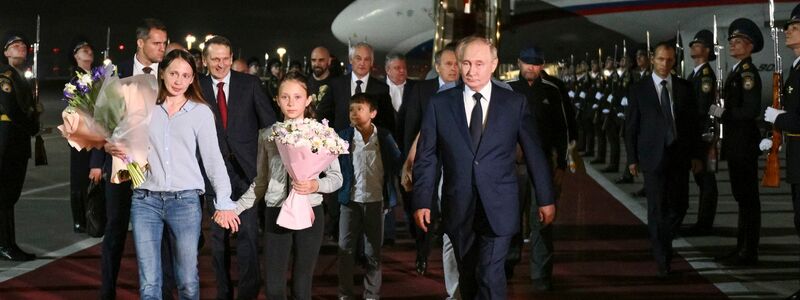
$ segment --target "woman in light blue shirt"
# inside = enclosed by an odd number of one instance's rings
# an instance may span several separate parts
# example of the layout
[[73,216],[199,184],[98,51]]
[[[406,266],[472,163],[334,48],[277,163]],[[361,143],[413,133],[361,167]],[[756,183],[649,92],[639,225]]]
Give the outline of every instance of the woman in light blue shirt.
[[[197,246],[201,230],[202,215],[199,197],[204,191],[204,182],[197,153],[202,160],[205,171],[217,195],[215,220],[236,228],[238,224],[238,218],[234,212],[236,205],[230,198],[231,189],[228,176],[218,144],[213,112],[203,98],[198,81],[194,58],[186,50],[172,50],[159,65],[159,89],[156,103],[151,114],[149,129],[148,171],[145,182],[134,190],[131,209],[131,220],[139,270],[140,295],[142,299],[160,299],[162,294],[161,245],[164,237],[173,242],[173,261],[177,285],[181,299],[199,299],[199,280],[197,264],[198,251]],[[114,156],[125,157],[124,149],[117,145],[112,145],[106,148]]]

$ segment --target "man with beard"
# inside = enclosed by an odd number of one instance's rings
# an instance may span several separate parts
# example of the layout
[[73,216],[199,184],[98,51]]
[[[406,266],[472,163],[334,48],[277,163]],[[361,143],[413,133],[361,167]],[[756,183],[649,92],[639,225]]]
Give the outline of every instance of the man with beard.
[[[308,82],[308,91],[309,95],[317,95],[317,101],[320,101],[324,93],[327,92],[327,86],[332,78],[336,78],[336,74],[332,74],[330,70],[332,58],[328,49],[322,46],[318,46],[312,50],[311,55],[312,76]],[[318,104],[319,102],[313,104]]]

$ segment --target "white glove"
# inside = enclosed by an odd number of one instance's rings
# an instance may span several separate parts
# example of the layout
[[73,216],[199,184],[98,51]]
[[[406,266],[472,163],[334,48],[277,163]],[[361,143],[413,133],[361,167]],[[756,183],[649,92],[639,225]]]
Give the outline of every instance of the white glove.
[[617,117],[623,119],[624,119],[625,116],[624,113],[621,112],[617,114]]
[[724,111],[724,108],[721,107],[716,105],[711,105],[709,109],[709,110],[708,114],[715,117],[719,118],[723,115]]
[[586,97],[586,93],[582,91],[581,91],[579,95],[579,97],[585,99]]
[[600,99],[604,96],[601,92],[597,92],[595,96],[595,98],[598,100],[602,100]]
[[581,108],[581,104],[580,103],[576,103],[574,104],[577,109],[580,109]]
[[592,109],[596,109],[600,106],[597,104],[593,104],[592,107]]
[[604,114],[609,114],[610,112],[610,110],[608,109],[603,109],[602,112]]
[[627,97],[623,97],[621,101],[621,105],[623,106],[627,106],[628,105],[628,101]]
[[609,95],[607,99],[608,104],[609,103],[613,103],[612,102],[614,98],[613,95]]
[[568,96],[571,98],[574,98],[575,96],[575,92],[571,90],[568,92]]
[[759,145],[759,149],[762,151],[766,151],[771,149],[772,145],[772,143],[771,139],[764,138],[766,139],[762,139]]
[[770,123],[774,123],[777,117],[781,114],[786,113],[786,111],[773,108],[774,107],[767,107],[764,114],[764,120]]

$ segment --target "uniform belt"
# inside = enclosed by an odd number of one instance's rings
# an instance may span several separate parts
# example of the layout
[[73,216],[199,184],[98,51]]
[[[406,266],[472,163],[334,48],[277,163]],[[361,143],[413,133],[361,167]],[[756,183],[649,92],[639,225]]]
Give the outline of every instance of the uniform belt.
[[791,137],[800,137],[800,133],[784,133],[786,136]]
[[3,114],[1,115],[0,116],[0,121],[5,122],[11,122],[11,120],[7,114]]

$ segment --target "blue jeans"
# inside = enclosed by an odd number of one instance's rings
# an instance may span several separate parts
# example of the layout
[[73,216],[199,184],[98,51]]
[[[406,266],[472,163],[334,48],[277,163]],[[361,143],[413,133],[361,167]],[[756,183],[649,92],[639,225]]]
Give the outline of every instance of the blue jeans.
[[162,295],[161,244],[165,232],[169,234],[172,243],[175,279],[180,299],[199,299],[198,251],[197,247],[201,230],[201,224],[202,216],[198,190],[190,190],[175,192],[158,192],[136,189],[133,194],[131,208],[131,220],[139,270],[140,299],[161,299]]

